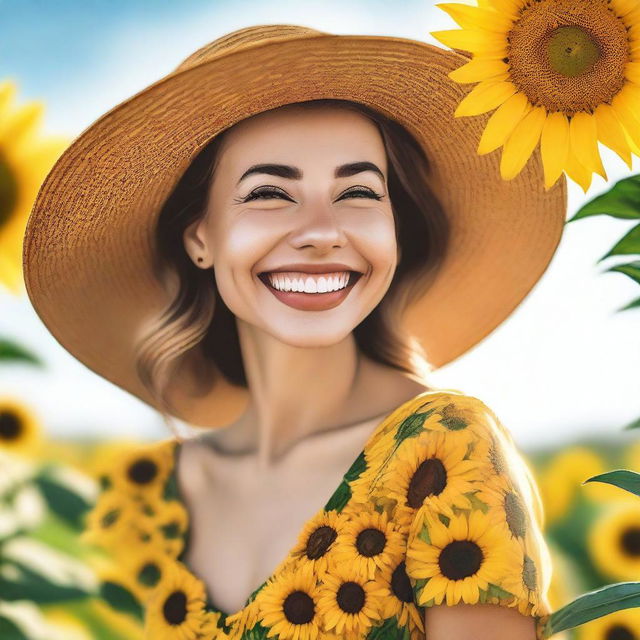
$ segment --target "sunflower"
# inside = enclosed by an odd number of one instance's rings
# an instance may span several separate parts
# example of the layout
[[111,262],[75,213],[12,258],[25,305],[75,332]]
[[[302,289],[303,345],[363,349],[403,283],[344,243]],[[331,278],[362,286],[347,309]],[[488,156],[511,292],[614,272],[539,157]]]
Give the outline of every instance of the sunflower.
[[16,398],[3,395],[0,399],[0,448],[10,452],[33,455],[37,453],[42,444],[41,434],[42,430],[41,424],[35,414],[24,404]]
[[602,513],[588,532],[587,539],[587,547],[595,565],[603,575],[619,580],[636,580],[640,572],[640,546],[637,542],[640,538],[640,506],[637,501],[614,504]]
[[637,631],[640,629],[640,608],[634,607],[613,612],[603,616],[594,619],[580,626],[577,630],[578,634],[577,636],[578,640],[599,640],[621,638],[619,639],[637,640],[640,636]]
[[136,498],[157,497],[162,495],[165,483],[173,468],[173,447],[175,443],[170,440],[139,447],[125,454],[112,473],[111,480],[114,486]]
[[407,526],[419,508],[426,502],[443,512],[452,515],[454,509],[471,509],[473,504],[468,494],[481,483],[486,475],[486,463],[482,460],[466,459],[471,445],[475,442],[468,430],[452,432],[424,431],[414,438],[408,439],[401,445],[396,454],[390,461],[386,470],[378,484],[370,490],[375,503],[385,498],[396,503],[393,519],[401,525]]
[[318,608],[323,623],[323,630],[329,633],[333,633],[340,637],[362,637],[366,636],[371,627],[379,625],[382,606],[382,597],[388,592],[379,582],[372,580],[365,580],[349,565],[336,565],[331,566],[331,571],[323,577],[323,584],[320,589]]
[[145,637],[155,640],[195,640],[200,637],[203,626],[209,626],[205,610],[205,589],[203,583],[194,576],[182,565],[178,563],[169,563],[164,578],[147,603],[145,615]]
[[638,154],[640,143],[640,10],[637,0],[478,0],[478,6],[449,3],[437,4],[462,28],[431,32],[444,45],[471,53],[473,59],[448,74],[457,83],[477,83],[459,104],[455,112],[456,117],[479,115],[496,109],[488,119],[477,149],[481,155],[502,147],[500,170],[503,179],[509,180],[518,175],[539,144],[543,163],[545,188],[550,189],[564,172],[587,192],[594,172],[608,179],[599,154],[598,141],[614,150],[631,169],[631,152]]
[[394,522],[390,521],[386,512],[379,513],[372,510],[363,510],[362,512],[345,523],[331,554],[331,560],[337,564],[349,564],[362,578],[371,579],[382,569],[397,563],[398,559],[402,557],[405,547],[403,536]]
[[317,578],[313,571],[312,565],[308,564],[298,567],[290,567],[281,571],[262,588],[257,598],[260,608],[260,622],[263,627],[270,628],[267,637],[277,635],[278,640],[314,640],[321,637],[319,610],[318,602],[319,598],[319,592],[317,584]]
[[186,509],[182,503],[176,500],[167,501],[159,500],[155,510],[155,514],[153,519],[154,531],[158,533],[158,542],[172,558],[177,558],[183,550],[185,543],[185,539],[188,534],[188,514]]
[[332,510],[326,511],[322,509],[310,520],[304,526],[299,536],[296,544],[289,554],[291,561],[295,561],[298,566],[303,567],[310,565],[315,574],[321,576],[329,569],[329,551],[333,548],[338,536],[347,520],[347,516]]
[[[110,549],[118,546],[122,547],[121,542],[126,539],[130,540],[135,534],[135,523],[141,516],[138,504],[122,493],[112,489],[102,492],[95,506],[88,513],[86,519],[86,525],[81,537],[83,541],[96,544]],[[124,552],[128,551],[125,545]]]
[[43,103],[31,102],[17,108],[12,105],[17,86],[11,81],[2,81],[0,85],[0,282],[15,294],[20,293],[23,285],[21,269],[22,265],[22,242],[28,216],[40,185],[54,163],[68,144],[68,140],[58,137],[38,138],[36,132],[43,114]]
[[381,601],[382,607],[382,617],[387,620],[392,616],[396,618],[398,626],[403,628],[408,627],[410,640],[424,640],[424,623],[422,614],[415,605],[412,586],[406,571],[406,561],[404,557],[390,566],[384,568],[376,578],[384,593]]
[[123,565],[123,570],[131,579],[132,590],[137,599],[142,603],[146,603],[149,598],[164,577],[167,573],[170,560],[167,556],[160,551],[150,546],[129,548],[125,563]]
[[418,606],[440,605],[446,597],[448,607],[461,602],[473,604],[495,600],[506,601],[511,607],[515,596],[520,601],[525,595],[520,591],[508,591],[504,586],[513,587],[517,580],[513,575],[514,567],[522,566],[523,560],[519,546],[509,539],[503,528],[496,526],[494,521],[480,510],[474,510],[468,516],[464,513],[451,517],[447,525],[432,511],[430,504],[420,508],[409,535],[406,561],[407,573],[414,582]]

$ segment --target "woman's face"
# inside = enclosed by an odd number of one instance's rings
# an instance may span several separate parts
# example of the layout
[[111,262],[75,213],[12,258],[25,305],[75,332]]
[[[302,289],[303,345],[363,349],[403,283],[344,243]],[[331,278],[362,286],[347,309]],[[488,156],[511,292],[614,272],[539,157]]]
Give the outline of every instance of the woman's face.
[[244,120],[226,133],[214,172],[206,215],[185,231],[184,244],[197,266],[213,267],[217,286],[223,300],[236,317],[293,346],[327,346],[343,339],[370,313],[385,295],[395,272],[398,257],[393,212],[387,189],[387,163],[382,138],[375,124],[359,113],[333,107],[310,109],[287,107]]

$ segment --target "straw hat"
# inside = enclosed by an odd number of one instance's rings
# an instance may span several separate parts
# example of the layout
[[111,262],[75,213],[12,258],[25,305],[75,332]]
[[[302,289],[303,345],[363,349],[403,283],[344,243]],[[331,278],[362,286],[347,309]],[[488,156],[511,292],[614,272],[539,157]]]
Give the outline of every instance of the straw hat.
[[[544,273],[560,241],[566,212],[566,182],[564,176],[546,192],[539,149],[516,179],[507,181],[500,178],[498,154],[477,155],[475,147],[489,115],[461,119],[452,117],[456,106],[467,92],[446,75],[469,60],[462,54],[418,41],[394,37],[333,35],[293,25],[254,26],[231,33],[194,52],[177,69],[106,113],[74,140],[44,181],[27,224],[23,254],[26,289],[37,314],[60,344],[90,369],[154,407],[155,403],[136,376],[134,365],[134,339],[142,321],[165,306],[168,296],[151,272],[153,232],[161,206],[195,155],[217,134],[246,117],[290,103],[325,98],[347,99],[368,105],[404,125],[423,146],[432,166],[430,185],[451,221],[451,248],[432,285],[404,316],[405,329],[422,343],[430,362],[437,368],[465,353],[509,316]],[[215,398],[216,413],[209,426],[229,425],[243,413],[248,397],[247,390],[230,385],[221,376],[207,401]],[[188,421],[197,414],[198,397],[193,399],[193,411],[175,417]]]

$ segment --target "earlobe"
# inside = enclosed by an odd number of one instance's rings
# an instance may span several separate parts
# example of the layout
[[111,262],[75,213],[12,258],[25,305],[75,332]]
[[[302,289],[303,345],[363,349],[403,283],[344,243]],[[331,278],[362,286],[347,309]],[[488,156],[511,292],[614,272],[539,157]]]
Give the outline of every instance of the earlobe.
[[183,235],[183,240],[186,251],[194,263],[198,266],[203,267],[207,265],[208,257],[208,249],[205,242],[201,236],[200,227],[201,220],[196,220],[185,229]]

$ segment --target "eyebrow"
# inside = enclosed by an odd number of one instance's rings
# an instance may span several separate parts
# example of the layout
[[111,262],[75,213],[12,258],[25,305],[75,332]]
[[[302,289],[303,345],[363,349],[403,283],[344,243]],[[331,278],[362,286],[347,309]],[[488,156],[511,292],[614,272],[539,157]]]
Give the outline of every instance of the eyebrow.
[[[300,169],[291,166],[278,164],[258,164],[252,166],[244,172],[238,181],[237,185],[248,176],[254,174],[267,174],[289,179],[301,179],[303,174]],[[383,173],[374,163],[366,161],[361,161],[342,165],[336,168],[334,175],[336,178],[349,177],[362,172],[368,171],[372,171],[378,175],[384,181],[385,178]]]

